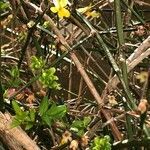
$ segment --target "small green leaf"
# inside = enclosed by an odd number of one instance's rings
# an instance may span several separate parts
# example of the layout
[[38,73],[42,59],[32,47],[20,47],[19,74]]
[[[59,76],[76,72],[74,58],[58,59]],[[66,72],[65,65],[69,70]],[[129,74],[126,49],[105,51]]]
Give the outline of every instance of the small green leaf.
[[81,137],[84,133],[84,131],[87,127],[87,126],[91,120],[91,118],[90,117],[86,117],[82,120],[74,120],[71,126],[70,130],[71,130],[75,132],[76,132],[77,135]]
[[42,26],[42,27],[46,28],[50,27],[50,22],[49,21],[45,21]]
[[50,118],[47,114],[46,114],[42,116],[42,119],[45,125],[45,123],[50,126],[51,126],[52,122],[51,116]]
[[81,137],[84,135],[84,130],[78,130],[80,131],[76,134]]
[[109,136],[105,136],[101,138],[97,136],[98,137],[95,137],[91,144],[91,150],[111,150],[110,137]]
[[30,119],[33,123],[35,120],[35,113],[36,113],[35,109],[30,109],[29,111]]
[[84,128],[84,124],[82,120],[74,120],[71,126],[71,127],[75,128],[82,129]]
[[48,69],[42,70],[42,73],[39,79],[44,86],[47,87],[52,88],[50,89],[55,89],[59,90],[60,88],[60,84],[57,83],[58,77],[53,74],[56,72],[56,69],[53,67]]
[[53,118],[54,119],[58,119],[63,117],[66,113],[67,109],[65,105],[56,106],[56,104],[53,104],[49,110],[48,109],[47,114]]
[[71,126],[70,130],[77,133],[79,131],[78,128],[72,127]]
[[25,130],[28,130],[32,128],[34,124],[32,123],[34,122],[28,122],[25,127]]
[[26,117],[30,117],[27,115],[29,115],[29,111],[22,111],[22,112],[19,116],[18,114],[16,115],[17,119],[22,121],[22,122],[26,120],[26,118],[29,120],[31,120]]
[[47,111],[49,106],[49,102],[48,97],[44,97],[41,103],[40,102],[39,111],[40,116],[41,116]]
[[14,66],[11,70],[11,72],[10,73],[13,78],[17,78],[21,75],[20,74],[19,70],[17,66]]
[[70,130],[74,132],[79,136],[80,136],[80,137],[84,135],[84,130],[85,129],[81,128],[80,129],[75,127],[71,127]]
[[27,122],[31,122],[31,119],[29,115],[27,116],[25,116],[23,121]]
[[20,107],[16,101],[12,101],[12,106],[14,110],[17,115],[22,115],[23,112]]
[[49,69],[52,75],[56,72],[56,69],[53,67]]
[[13,118],[11,124],[12,129],[13,128],[18,126],[21,125],[21,120],[20,122],[17,118]]
[[30,66],[33,71],[36,70],[40,70],[44,67],[45,63],[43,59],[41,57],[39,58],[35,57],[37,56],[32,56],[31,61],[31,65]]
[[0,2],[0,11],[1,11],[9,7],[9,3],[4,2]]
[[89,117],[84,117],[83,123],[84,121],[84,127],[86,128],[90,122],[91,120],[91,118]]
[[20,76],[20,71],[17,66],[13,66],[11,69],[11,70],[8,71],[11,77],[9,81],[7,82],[9,83],[11,87],[18,87],[22,82],[23,81],[19,78]]

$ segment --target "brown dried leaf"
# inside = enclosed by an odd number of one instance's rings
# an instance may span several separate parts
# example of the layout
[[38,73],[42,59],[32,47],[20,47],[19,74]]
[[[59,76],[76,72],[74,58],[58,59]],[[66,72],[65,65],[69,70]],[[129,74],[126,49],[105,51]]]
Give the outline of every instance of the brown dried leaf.
[[29,104],[31,104],[36,101],[34,100],[36,99],[33,93],[31,94],[29,94],[26,100]]

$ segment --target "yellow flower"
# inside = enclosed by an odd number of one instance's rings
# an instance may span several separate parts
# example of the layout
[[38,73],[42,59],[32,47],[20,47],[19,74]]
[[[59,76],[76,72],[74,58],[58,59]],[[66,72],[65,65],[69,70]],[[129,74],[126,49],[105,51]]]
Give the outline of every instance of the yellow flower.
[[86,14],[88,17],[97,18],[101,17],[100,16],[100,13],[99,13],[94,10],[95,11],[87,11]]
[[137,76],[136,74],[136,79],[137,79],[141,82],[139,83],[143,83],[147,80],[148,76],[148,72],[144,71],[140,72]]
[[92,9],[91,3],[90,5],[85,7],[79,8],[78,7],[77,11],[82,14],[86,14],[86,16],[94,18],[96,18],[100,17],[100,13],[99,13],[94,10],[92,12],[91,7]]
[[70,12],[65,8],[67,6],[68,2],[68,0],[53,0],[53,2],[55,6],[56,7],[51,7],[50,10],[54,13],[58,13],[59,18],[68,17],[70,16]]
[[84,13],[90,10],[91,8],[91,6],[85,6],[87,7],[79,8],[77,10],[78,12],[83,14]]

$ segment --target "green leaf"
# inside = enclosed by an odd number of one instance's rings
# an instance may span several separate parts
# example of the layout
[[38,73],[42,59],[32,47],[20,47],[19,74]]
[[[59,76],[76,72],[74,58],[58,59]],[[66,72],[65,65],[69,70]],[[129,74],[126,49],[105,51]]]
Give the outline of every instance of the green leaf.
[[70,130],[74,132],[80,137],[84,135],[84,128],[80,128],[80,129],[75,127],[71,127]]
[[71,127],[70,130],[77,133],[78,131],[79,133],[79,129],[75,127]]
[[71,126],[73,128],[83,129],[84,127],[84,122],[81,120],[74,120]]
[[20,122],[17,118],[13,118],[10,126],[13,128],[18,126],[21,125],[21,120]]
[[54,74],[56,71],[57,70],[53,67],[48,70],[52,73],[50,74]]
[[9,7],[9,3],[4,2],[0,2],[0,11],[1,11]]
[[14,110],[17,115],[22,115],[23,113],[23,112],[20,107],[16,101],[12,101],[12,106]]
[[86,128],[90,122],[91,121],[91,117],[84,117],[83,124],[84,122],[84,127]]
[[36,56],[32,56],[31,61],[31,65],[30,66],[33,71],[36,70],[40,70],[44,67],[45,63],[43,59],[41,58],[43,57],[37,58]]
[[50,117],[46,114],[42,116],[42,120],[45,125],[46,122],[47,125],[51,126],[52,122],[52,118]]
[[32,122],[30,116],[28,115],[26,116],[25,116],[23,121],[28,122]]
[[19,115],[16,115],[16,117],[20,120],[24,121],[28,116],[29,118],[28,114],[29,116],[29,111],[21,111],[23,112]]
[[76,134],[80,137],[82,137],[84,134],[84,130],[78,130],[80,131]]
[[8,81],[11,87],[18,87],[22,82],[23,81],[19,78],[20,76],[20,72],[17,66],[13,66],[11,69],[11,70],[8,71],[11,77],[9,81]]
[[61,118],[66,114],[67,110],[67,109],[65,105],[56,106],[56,104],[53,104],[49,110],[47,111],[47,115],[48,115],[54,119],[58,119]]
[[102,138],[101,138],[97,136],[98,137],[95,137],[91,144],[91,150],[111,150],[110,137],[109,136],[105,136]]
[[77,132],[75,133],[79,136],[82,136],[84,134],[84,130],[88,127],[87,126],[91,120],[91,118],[90,117],[86,117],[82,120],[74,120],[71,126],[70,130],[71,130],[75,132]]
[[28,122],[25,127],[25,130],[28,130],[32,128],[34,124],[32,123],[34,122]]
[[52,89],[58,89],[59,91],[60,87],[60,83],[59,85],[56,81],[58,80],[58,77],[53,74],[56,72],[56,69],[53,67],[45,70],[43,70],[43,71],[39,79],[40,79],[41,83],[46,87],[48,87]]
[[49,102],[48,97],[44,97],[41,103],[40,102],[39,111],[40,116],[44,116],[42,115],[47,111],[49,106]]
[[17,66],[14,66],[11,70],[11,72],[10,73],[13,78],[17,78],[21,75],[20,74],[19,70]]
[[35,109],[30,109],[29,111],[30,119],[33,123],[35,120],[35,113],[36,113]]

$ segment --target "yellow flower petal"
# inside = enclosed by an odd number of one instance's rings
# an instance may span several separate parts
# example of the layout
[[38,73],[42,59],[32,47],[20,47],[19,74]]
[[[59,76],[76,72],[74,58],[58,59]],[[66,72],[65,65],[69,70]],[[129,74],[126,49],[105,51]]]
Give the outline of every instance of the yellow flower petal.
[[148,76],[148,73],[144,71],[140,72],[137,76],[136,74],[136,79],[137,79],[141,82],[139,83],[143,83],[147,80]]
[[65,8],[61,8],[58,12],[58,16],[61,18],[65,17],[69,17],[70,16],[70,12],[66,9]]
[[83,13],[84,13],[91,9],[91,6],[86,6],[88,7],[78,8],[77,10],[78,12]]
[[57,13],[59,9],[56,7],[51,7],[50,9],[53,13]]
[[54,2],[55,7],[60,8],[60,4],[59,0],[53,0],[53,4]]
[[68,4],[68,0],[60,0],[59,5],[60,3],[60,7],[64,7]]
[[94,10],[95,11],[89,12],[91,11],[86,12],[86,15],[89,17],[96,18],[100,17],[100,13],[99,13]]

